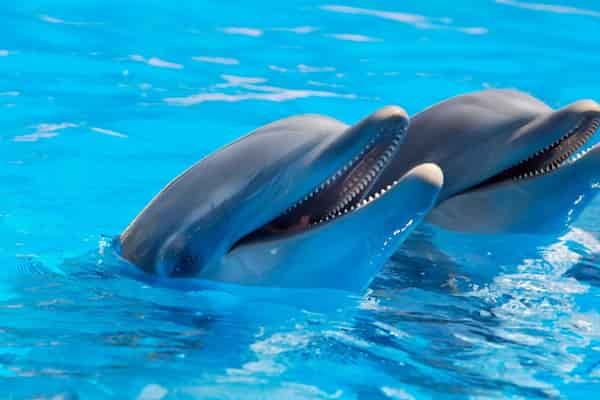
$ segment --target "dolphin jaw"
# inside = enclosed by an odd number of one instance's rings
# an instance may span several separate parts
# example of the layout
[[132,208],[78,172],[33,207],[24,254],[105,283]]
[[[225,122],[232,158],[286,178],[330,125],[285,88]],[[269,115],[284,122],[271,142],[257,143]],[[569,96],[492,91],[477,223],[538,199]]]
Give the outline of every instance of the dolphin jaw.
[[348,208],[338,212],[337,214],[330,214],[312,225],[318,225],[343,216],[350,213],[366,207],[370,205],[382,197],[388,192],[395,188],[401,181],[404,177],[410,174],[417,174],[423,182],[427,183],[433,187],[441,188],[443,184],[443,173],[437,165],[432,163],[424,163],[414,168],[401,178],[374,192],[357,203],[353,204]]
[[598,137],[597,131],[600,126],[600,116],[584,116],[566,133],[559,138],[513,166],[506,169],[463,191],[459,194],[504,184],[511,184],[549,174],[561,168],[571,164],[582,158],[589,152],[599,146],[599,141],[591,139]]
[[400,181],[396,180],[391,184],[377,192],[371,194],[357,203],[353,204],[349,207],[338,210],[335,212],[328,214],[324,217],[312,223],[311,226],[312,227],[322,224],[343,216],[347,214],[355,211],[368,205],[378,199],[382,196],[387,192],[395,187]]
[[[282,215],[288,214],[308,201],[315,196],[331,186],[335,182],[346,172],[348,172],[352,167],[356,165],[361,158],[373,147],[378,139],[383,135],[383,131],[380,131],[375,138],[373,138],[362,151],[340,169],[328,178],[312,191],[306,195],[300,200],[288,208]],[[401,137],[405,131],[399,131],[394,137],[392,146],[387,150],[385,154],[387,155],[387,151],[391,152],[389,156],[386,156],[386,164],[389,160],[394,151],[395,152],[401,140]],[[355,197],[353,196],[343,198],[342,203],[349,202]],[[377,172],[381,170],[383,166],[374,165],[373,169]],[[370,173],[366,175],[370,176]]]
[[[366,205],[380,197],[399,182],[397,181],[383,189],[376,194],[363,199],[377,178],[389,164],[400,147],[407,129],[407,125],[399,126],[394,124],[393,129],[379,128],[376,134],[360,152],[329,177],[298,201],[289,207],[273,220],[265,225],[245,235],[230,247],[230,251],[241,244],[280,234],[293,234],[303,232],[314,228],[321,224],[331,221]],[[302,212],[319,202],[319,196],[334,188],[334,184],[339,183],[342,179],[344,195],[331,206],[326,204],[323,208],[325,214],[305,217]],[[366,171],[353,175],[355,169],[372,151],[376,152],[375,157],[369,160]],[[295,222],[294,226],[286,226],[282,229],[270,229],[283,221],[284,225],[288,224],[290,220]],[[386,144],[384,148],[377,151],[376,146],[382,143]]]
[[[597,132],[594,132],[587,141],[584,142],[576,152],[571,155],[562,163],[560,167],[571,165],[587,155],[590,152],[596,149],[600,148],[600,135],[596,135]],[[600,119],[596,119],[596,127],[600,126]]]

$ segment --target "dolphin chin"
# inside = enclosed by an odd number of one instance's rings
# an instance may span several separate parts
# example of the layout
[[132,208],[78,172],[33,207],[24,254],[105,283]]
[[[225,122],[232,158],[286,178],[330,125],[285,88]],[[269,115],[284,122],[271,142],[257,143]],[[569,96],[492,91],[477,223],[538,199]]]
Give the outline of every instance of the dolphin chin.
[[508,232],[529,233],[563,231],[596,193],[594,185],[600,176],[598,169],[600,106],[592,100],[581,100],[556,111],[542,102],[526,94],[510,90],[488,90],[456,97],[433,106],[412,118],[406,142],[388,168],[375,185],[376,188],[420,162],[434,162],[444,170],[445,183],[436,206],[427,219],[434,224],[453,230],[484,233]]
[[550,171],[508,181],[491,184],[456,195],[439,204],[428,216],[429,222],[450,230],[464,230],[466,226],[470,232],[487,233],[505,232],[510,233],[561,233],[568,229],[589,203],[598,193],[600,181],[600,145],[595,145],[589,149],[583,150]]
[[[393,182],[370,197],[368,193],[400,147],[407,129],[408,117],[402,108],[390,106],[380,110],[351,127],[322,116],[298,116],[278,121],[261,128],[208,156],[169,183],[142,211],[119,237],[121,256],[147,272],[169,277],[198,277],[239,283],[274,286],[356,288],[363,287],[383,264],[386,252],[370,252],[355,263],[351,263],[350,254],[356,255],[355,249],[337,245],[350,240],[344,238],[335,242],[333,232],[338,236],[355,236],[363,241],[391,247],[405,236],[400,233],[411,219],[415,224],[432,205],[441,187],[441,172],[434,166],[425,166],[413,171],[397,182]],[[403,212],[385,213],[378,204],[387,198],[407,202]],[[329,263],[345,261],[349,277],[329,273],[335,267]],[[413,200],[407,192],[408,186],[417,192]],[[367,214],[373,221],[380,220],[381,225],[368,224]],[[393,239],[382,240],[384,235],[392,235]]]

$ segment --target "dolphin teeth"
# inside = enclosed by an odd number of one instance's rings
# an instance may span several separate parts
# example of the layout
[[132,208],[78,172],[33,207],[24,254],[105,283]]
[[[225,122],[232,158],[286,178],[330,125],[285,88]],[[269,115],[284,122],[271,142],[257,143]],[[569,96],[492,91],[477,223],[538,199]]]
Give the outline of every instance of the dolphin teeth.
[[[388,164],[400,145],[406,130],[401,129],[388,132],[385,128],[377,132],[377,137],[373,139],[349,162],[344,165],[323,182],[312,192],[306,195],[303,199],[292,206],[289,210],[294,210],[305,202],[319,194],[339,179],[343,179],[341,190],[342,198],[319,217],[310,221],[311,225],[322,223],[337,218],[371,202],[383,195],[397,183],[397,180],[365,198],[361,196],[370,186],[373,181]],[[374,156],[369,153],[378,140],[380,135],[389,135],[387,147]],[[346,173],[357,167],[356,173],[348,179],[343,178]]]

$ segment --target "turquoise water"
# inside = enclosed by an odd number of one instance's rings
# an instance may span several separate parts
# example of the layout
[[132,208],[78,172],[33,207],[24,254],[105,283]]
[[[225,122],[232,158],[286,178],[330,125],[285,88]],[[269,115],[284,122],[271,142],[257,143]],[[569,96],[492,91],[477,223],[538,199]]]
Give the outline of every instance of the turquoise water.
[[423,226],[403,247],[362,297],[326,291],[259,291],[224,288],[201,290],[194,282],[184,285],[144,281],[122,272],[109,243],[164,184],[202,156],[258,126],[290,114],[317,112],[351,123],[382,106],[395,103],[414,113],[443,98],[488,87],[513,87],[529,92],[554,106],[600,95],[598,40],[600,5],[593,1],[544,0],[540,3],[512,0],[316,2],[311,0],[234,2],[142,0],[119,1],[6,1],[0,4],[0,399],[119,399],[274,398],[397,399],[514,397],[519,398],[592,398],[600,382],[600,272],[596,257],[600,250],[598,202],[591,204],[569,232],[555,236],[469,236]]

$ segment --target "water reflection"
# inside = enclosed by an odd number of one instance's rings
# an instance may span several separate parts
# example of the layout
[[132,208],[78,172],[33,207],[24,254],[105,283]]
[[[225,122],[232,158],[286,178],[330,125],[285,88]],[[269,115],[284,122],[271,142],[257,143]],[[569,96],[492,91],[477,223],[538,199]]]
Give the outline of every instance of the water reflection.
[[413,26],[420,29],[446,29],[455,30],[464,33],[474,35],[482,35],[488,32],[486,28],[482,27],[457,27],[452,24],[452,20],[448,18],[432,18],[421,15],[402,12],[388,11],[373,9],[361,8],[339,5],[323,5],[320,9],[328,11],[345,14],[368,16],[376,17]]
[[147,64],[156,67],[172,69],[182,69],[185,67],[181,64],[180,64],[160,59],[156,57],[146,58],[137,54],[129,56],[130,60]]
[[112,130],[101,128],[95,127],[91,127],[90,130],[94,132],[109,136],[111,136],[121,138],[126,138],[129,137],[125,134]]
[[380,39],[364,35],[356,34],[332,34],[330,36],[336,39],[345,41],[356,42],[365,43],[374,42],[378,42],[382,40]]
[[196,61],[200,62],[216,64],[229,65],[237,65],[240,63],[238,59],[234,58],[220,57],[198,56],[196,57],[192,57],[193,60]]
[[[243,77],[228,75],[222,75],[222,77],[227,83],[214,85],[214,88],[232,88],[245,89],[247,92],[237,93],[231,93],[211,91],[182,97],[168,97],[163,100],[168,104],[173,105],[188,106],[208,102],[236,102],[252,100],[260,100],[265,101],[280,102],[310,97],[333,97],[347,99],[355,99],[357,95],[351,94],[345,94],[328,91],[304,89],[290,89],[274,86],[266,85],[266,79],[262,78]],[[300,65],[298,70],[305,72],[318,72],[329,71],[331,69],[317,68]]]
[[59,131],[70,128],[76,128],[80,126],[74,123],[66,122],[62,123],[43,123],[35,126],[35,130],[33,133],[22,135],[18,135],[13,138],[13,142],[35,142],[42,139],[48,139],[53,138],[59,135]]
[[263,35],[263,31],[259,29],[243,27],[228,27],[222,29],[222,32],[232,35],[239,35],[253,37],[259,37]]
[[545,3],[526,2],[511,0],[494,0],[499,4],[505,5],[528,10],[547,12],[552,13],[578,15],[596,17],[600,17],[600,12],[591,10],[568,6]]

